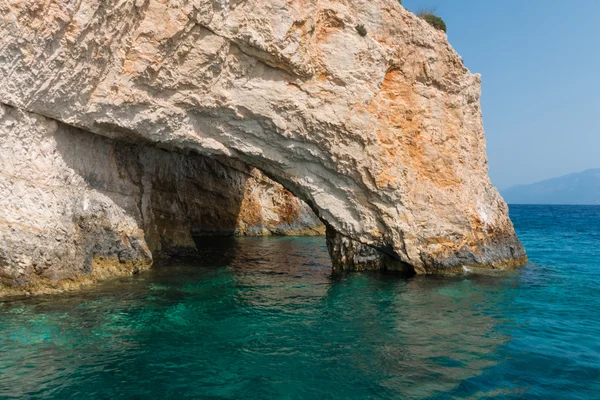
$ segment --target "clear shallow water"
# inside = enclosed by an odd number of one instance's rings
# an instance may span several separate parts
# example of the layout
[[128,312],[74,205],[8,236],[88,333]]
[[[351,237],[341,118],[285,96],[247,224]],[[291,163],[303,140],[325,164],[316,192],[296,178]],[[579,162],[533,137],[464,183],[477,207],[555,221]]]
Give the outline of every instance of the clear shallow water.
[[206,257],[201,264],[177,262],[136,277],[111,281],[79,293],[0,302],[0,398],[98,399],[185,398],[228,399],[253,398],[301,399],[378,398],[435,399],[465,398],[600,399],[600,207],[513,206],[510,214],[532,262],[519,272],[495,276],[425,277],[404,278],[375,274],[351,274],[332,278],[324,238],[219,239],[207,244]]

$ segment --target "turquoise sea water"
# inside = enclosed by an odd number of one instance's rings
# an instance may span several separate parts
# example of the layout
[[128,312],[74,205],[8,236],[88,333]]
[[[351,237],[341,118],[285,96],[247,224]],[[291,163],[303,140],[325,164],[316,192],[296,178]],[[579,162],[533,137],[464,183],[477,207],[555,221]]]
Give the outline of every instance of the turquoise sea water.
[[600,207],[538,206],[511,206],[511,216],[532,262],[520,271],[489,276],[425,277],[404,278],[378,274],[351,274],[332,277],[323,238],[214,239],[206,243],[203,262],[174,262],[137,277],[110,281],[79,293],[0,302],[0,399],[144,399],[148,398],[259,399],[455,399],[523,398],[528,399],[600,399]]

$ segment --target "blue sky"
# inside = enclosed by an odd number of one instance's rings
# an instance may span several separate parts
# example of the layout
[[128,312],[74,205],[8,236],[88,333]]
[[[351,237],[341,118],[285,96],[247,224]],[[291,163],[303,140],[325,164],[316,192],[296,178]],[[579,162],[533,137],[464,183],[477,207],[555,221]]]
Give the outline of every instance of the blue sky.
[[600,166],[600,0],[403,0],[404,7],[412,11],[431,5],[447,24],[449,41],[461,56],[470,70],[482,74],[482,105],[484,125],[486,132],[490,176],[494,184],[502,189],[513,184],[528,183]]

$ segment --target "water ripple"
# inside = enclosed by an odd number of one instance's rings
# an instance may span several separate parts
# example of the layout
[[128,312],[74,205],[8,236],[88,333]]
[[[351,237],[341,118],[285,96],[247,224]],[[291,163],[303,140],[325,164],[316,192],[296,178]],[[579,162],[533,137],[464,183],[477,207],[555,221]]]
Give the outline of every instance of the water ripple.
[[533,262],[517,273],[482,276],[475,274],[447,278],[417,277],[408,279],[380,274],[332,275],[323,238],[214,239],[206,244],[201,261],[173,262],[137,277],[116,279],[78,293],[0,302],[0,399],[178,398],[210,398],[429,399],[551,398],[593,399],[600,393],[600,259],[600,208],[511,207],[511,216]]

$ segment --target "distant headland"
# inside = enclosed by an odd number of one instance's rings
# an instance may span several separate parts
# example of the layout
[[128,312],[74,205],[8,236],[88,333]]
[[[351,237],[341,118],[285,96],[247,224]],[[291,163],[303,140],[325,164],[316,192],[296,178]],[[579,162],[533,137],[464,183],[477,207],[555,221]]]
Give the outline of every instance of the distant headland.
[[570,174],[530,184],[513,186],[501,191],[506,202],[510,204],[560,204],[583,205],[600,205],[600,168],[595,169],[589,169],[582,172]]

